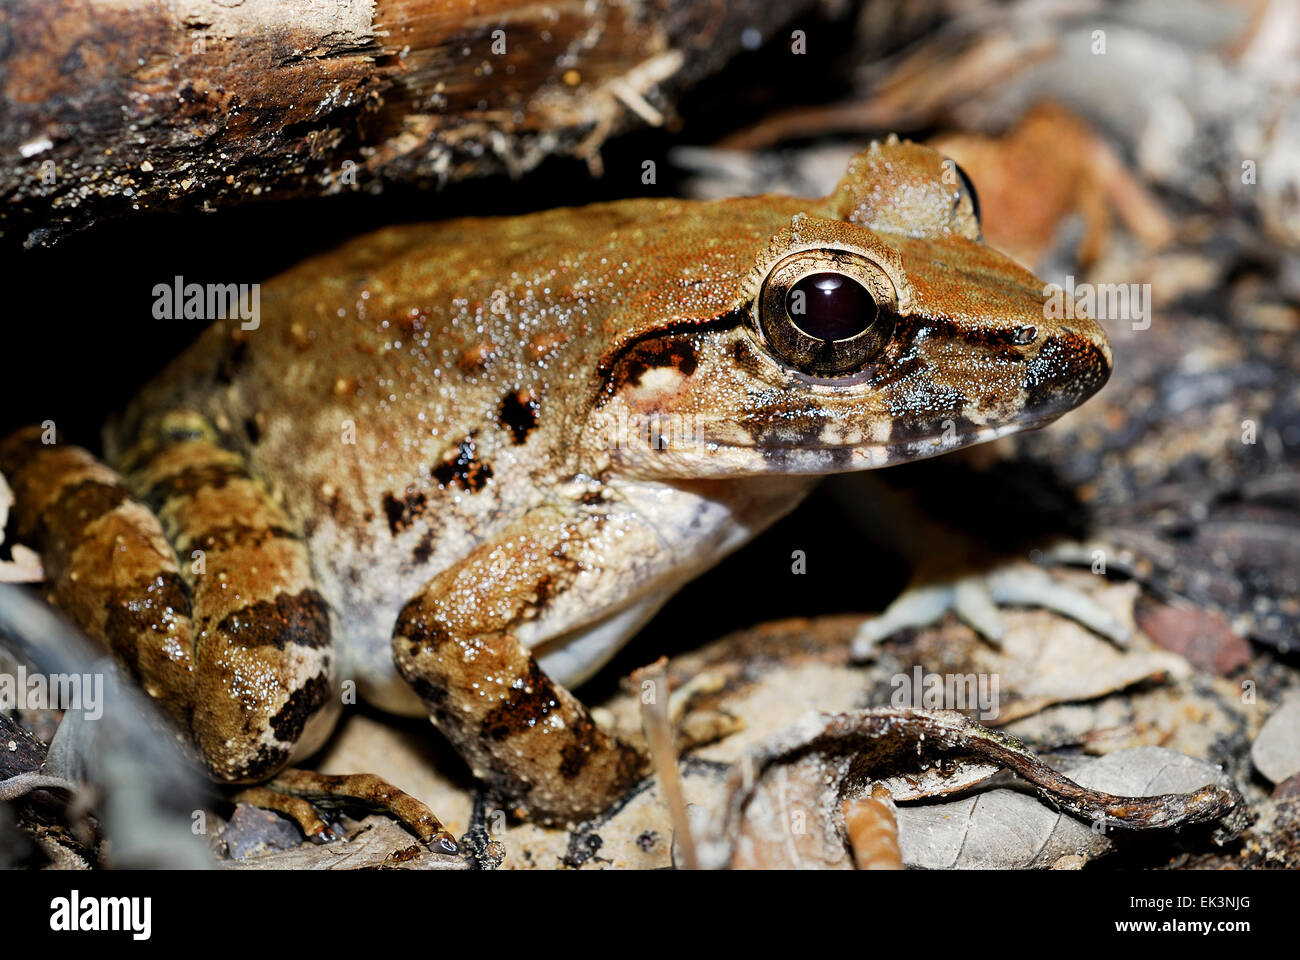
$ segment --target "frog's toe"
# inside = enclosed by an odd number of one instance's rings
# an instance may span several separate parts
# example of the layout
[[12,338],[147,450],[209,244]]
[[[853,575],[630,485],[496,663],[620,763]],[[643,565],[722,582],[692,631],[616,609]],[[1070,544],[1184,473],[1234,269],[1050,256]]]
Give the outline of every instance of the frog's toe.
[[299,827],[306,838],[313,843],[322,844],[341,839],[341,834],[321,816],[318,810],[309,802],[303,798],[260,786],[243,789],[233,797],[236,803],[246,803],[254,807],[274,812],[293,820]]
[[[332,775],[297,769],[288,769],[281,772],[264,787],[257,790],[311,807],[309,801],[325,806],[352,804],[390,815],[408,828],[432,851],[448,855],[458,855],[459,847],[454,837],[444,826],[427,805],[378,776],[370,774]],[[315,840],[318,833],[313,823],[311,831],[304,825],[304,833]],[[285,812],[282,807],[270,807]],[[251,800],[257,806],[265,805]]]
[[434,835],[426,844],[431,850],[448,855],[456,855],[460,852],[458,843],[452,835],[448,831],[443,830]]
[[320,845],[338,841],[344,839],[344,834],[341,828],[337,825],[326,823],[322,828],[315,833],[308,836],[308,839],[313,843]]
[[971,576],[957,581],[952,592],[952,609],[960,619],[982,636],[999,646],[1004,633],[1003,619],[998,609],[996,600],[985,577]]

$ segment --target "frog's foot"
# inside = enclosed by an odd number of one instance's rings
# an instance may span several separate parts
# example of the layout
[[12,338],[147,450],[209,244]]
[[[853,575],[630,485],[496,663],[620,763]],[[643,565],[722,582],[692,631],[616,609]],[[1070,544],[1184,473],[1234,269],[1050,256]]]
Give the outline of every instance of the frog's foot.
[[860,626],[852,644],[853,657],[860,659],[870,658],[877,642],[902,629],[927,626],[951,611],[988,640],[997,643],[1005,631],[998,605],[1033,606],[1055,611],[1094,631],[1122,648],[1129,644],[1130,630],[1084,592],[1056,579],[1040,568],[1021,561],[1015,561],[995,568],[985,573],[914,582],[879,615],[867,620]]
[[236,795],[235,800],[279,813],[295,821],[310,840],[319,844],[341,838],[319,813],[316,807],[354,805],[390,815],[408,828],[427,846],[439,853],[454,855],[460,850],[454,837],[425,804],[379,777],[371,774],[345,775],[330,775],[297,769],[283,771],[265,785],[246,789]]

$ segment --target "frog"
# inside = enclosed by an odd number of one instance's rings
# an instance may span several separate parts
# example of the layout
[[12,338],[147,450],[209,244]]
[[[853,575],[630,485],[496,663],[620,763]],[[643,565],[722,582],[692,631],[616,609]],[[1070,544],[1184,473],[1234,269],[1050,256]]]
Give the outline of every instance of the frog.
[[[173,720],[212,779],[294,819],[316,840],[332,836],[317,806],[342,799],[389,812],[441,853],[456,854],[458,841],[425,804],[374,775],[328,776],[302,768],[357,696],[387,713],[427,717],[486,787],[520,817],[557,825],[593,818],[648,775],[645,742],[601,723],[571,691],[604,667],[676,591],[794,509],[821,478],[916,461],[1047,424],[1096,394],[1111,373],[1112,349],[1095,320],[1046,310],[1043,281],[982,242],[978,196],[964,171],[929,147],[892,136],[856,155],[835,191],[820,200],[770,194],[715,201],[639,198],[512,216],[389,226],[307,259],[262,285],[256,323],[217,319],[106,425],[99,459],[43,426],[24,427],[0,444],[0,466],[13,486],[18,536],[41,551],[48,597],[116,655]],[[882,620],[893,629],[906,620],[906,596]]]

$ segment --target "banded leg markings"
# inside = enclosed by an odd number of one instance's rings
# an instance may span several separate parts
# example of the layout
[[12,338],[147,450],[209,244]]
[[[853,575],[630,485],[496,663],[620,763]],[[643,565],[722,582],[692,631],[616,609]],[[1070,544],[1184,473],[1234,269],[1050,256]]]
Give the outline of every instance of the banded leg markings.
[[251,476],[241,455],[220,446],[210,424],[190,411],[176,411],[147,424],[139,445],[123,458],[132,469],[128,480],[141,498],[153,506],[171,543],[183,561],[181,573],[192,594],[195,629],[196,699],[193,726],[195,738],[215,777],[232,782],[259,781],[320,746],[332,722],[334,670],[329,609],[314,583],[307,549],[287,517],[262,484]]
[[38,427],[27,427],[0,442],[0,468],[10,480],[15,496],[14,518],[19,538],[41,553],[48,598],[67,613],[91,636],[105,643],[138,677],[144,689],[162,704],[175,721],[188,731],[193,673],[193,627],[190,616],[190,597],[175,554],[154,514],[130,494],[122,478],[82,448],[59,443],[44,444]]
[[284,796],[299,798],[323,806],[332,804],[353,803],[391,816],[411,829],[421,841],[439,852],[450,855],[458,852],[458,846],[453,836],[425,804],[382,778],[372,774],[332,775],[297,769],[283,771],[265,785],[268,790]]

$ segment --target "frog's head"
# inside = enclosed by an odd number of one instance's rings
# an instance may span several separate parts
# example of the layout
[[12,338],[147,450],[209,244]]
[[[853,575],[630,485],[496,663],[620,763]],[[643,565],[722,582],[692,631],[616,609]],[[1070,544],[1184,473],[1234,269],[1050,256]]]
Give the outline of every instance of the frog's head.
[[857,156],[835,194],[813,204],[764,198],[785,221],[753,263],[746,279],[737,282],[730,309],[708,321],[663,330],[620,353],[613,369],[618,415],[630,418],[618,459],[635,469],[663,476],[841,472],[916,460],[1047,423],[1083,402],[1103,386],[1111,370],[1111,350],[1102,329],[1090,318],[1063,318],[1045,284],[1017,263],[980,243],[977,194],[960,168],[931,149],[892,139]]

